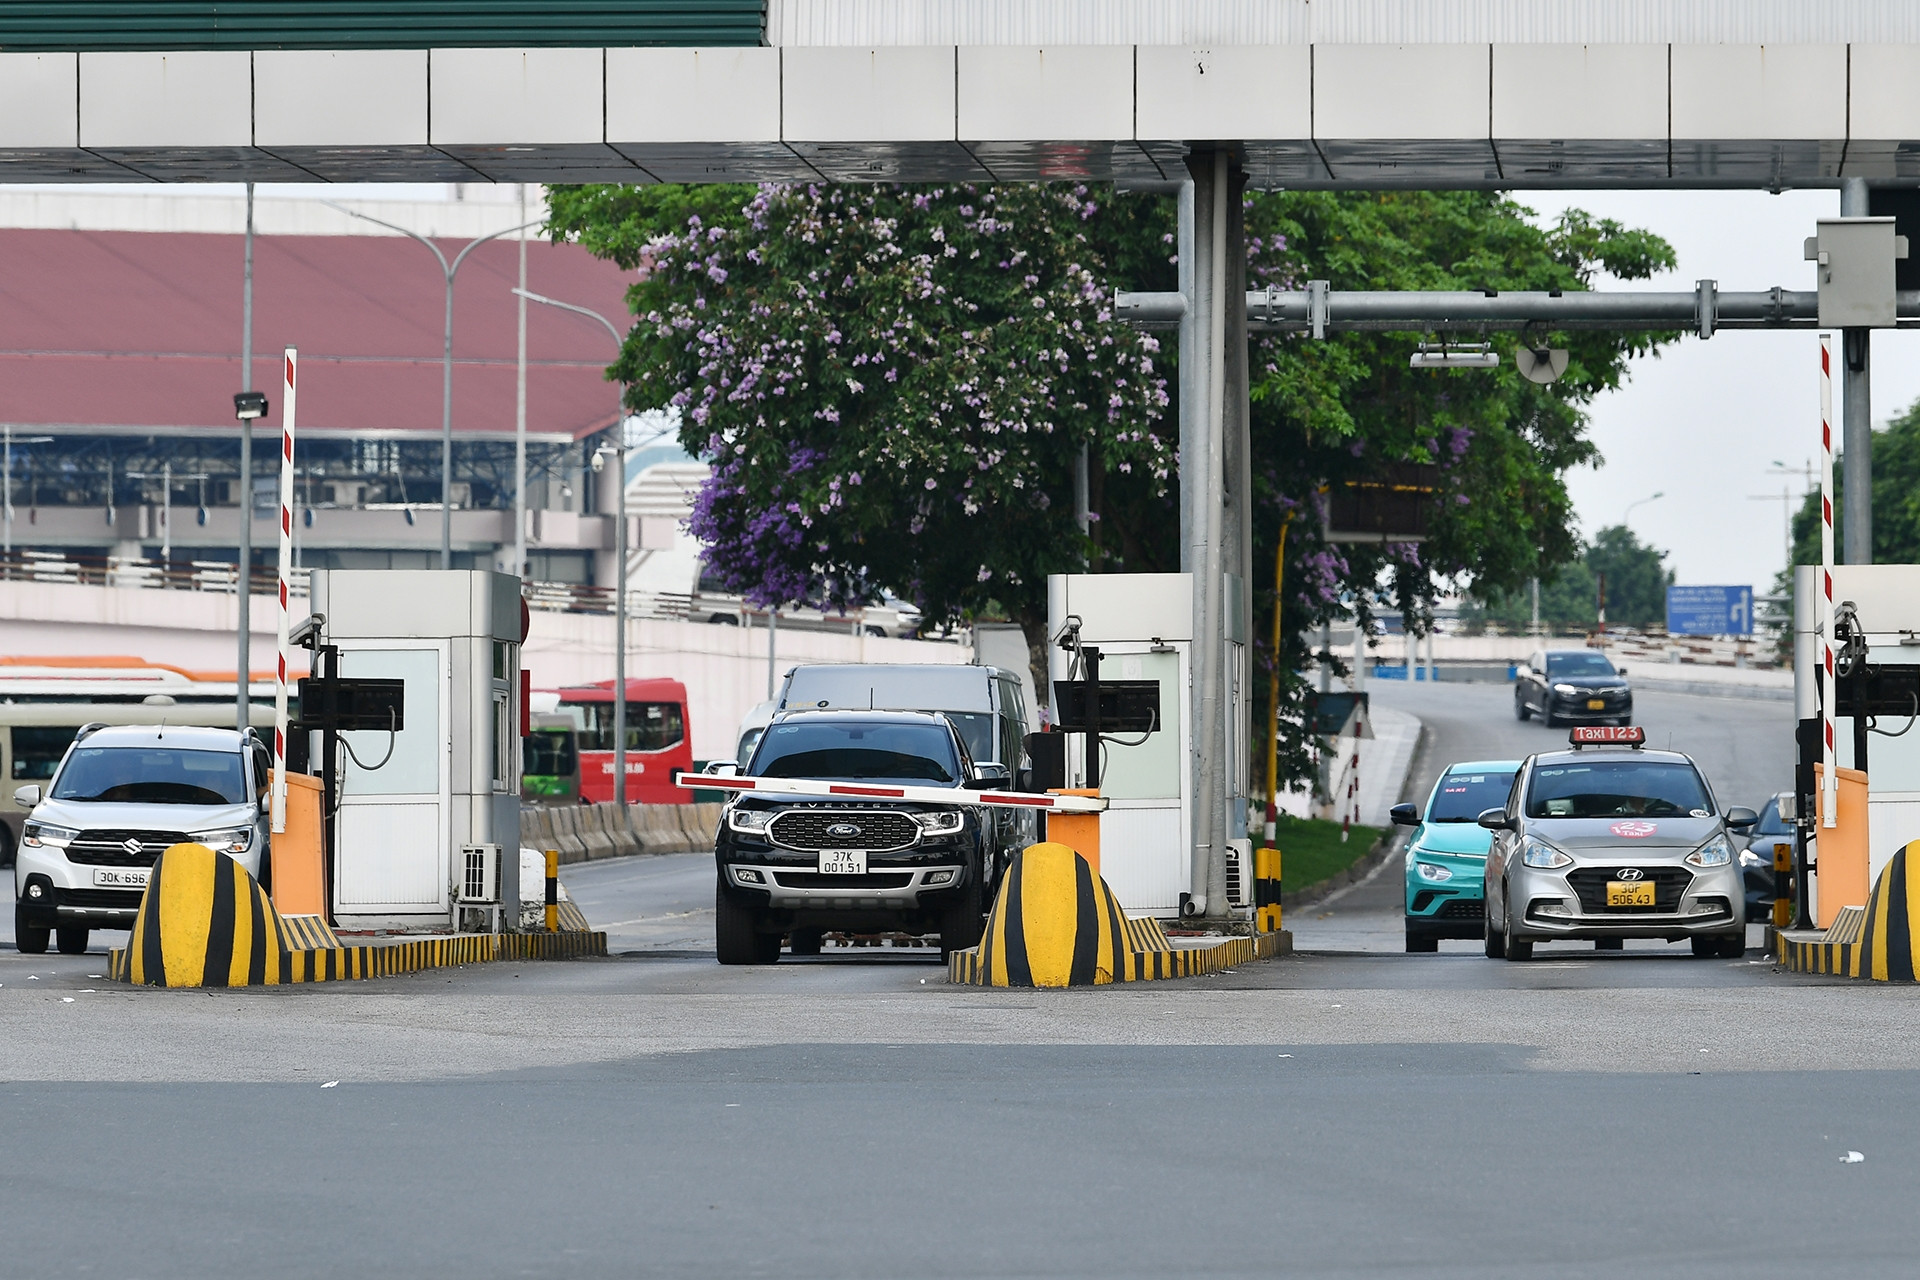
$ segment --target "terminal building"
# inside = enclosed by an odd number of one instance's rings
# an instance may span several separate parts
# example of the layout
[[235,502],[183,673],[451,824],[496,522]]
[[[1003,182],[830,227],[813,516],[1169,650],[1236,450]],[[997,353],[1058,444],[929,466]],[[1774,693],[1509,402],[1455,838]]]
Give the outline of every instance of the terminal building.
[[[0,472],[10,503],[0,504],[7,561],[16,573],[208,576],[237,563],[241,511],[251,509],[255,590],[268,590],[274,571],[281,349],[298,347],[302,373],[295,461],[295,548],[299,569],[438,567],[440,542],[444,275],[425,246],[312,199],[264,195],[255,202],[253,384],[275,403],[255,429],[252,477],[241,477],[233,394],[241,389],[245,197],[237,185],[190,197],[122,188],[8,188],[0,193],[0,250],[10,267],[0,286]],[[624,417],[605,371],[614,354],[606,331],[579,316],[528,305],[526,377],[528,578],[549,584],[612,586],[612,471],[597,475],[587,463]],[[456,276],[453,327],[451,525],[454,568],[513,568],[519,244],[510,235],[475,248]],[[450,259],[469,241],[521,222],[518,188],[480,185],[393,189],[372,201],[341,192],[341,204],[433,237]],[[529,289],[600,312],[623,327],[625,273],[576,246],[533,239],[526,246]],[[668,441],[629,457],[630,479],[659,460],[688,460]],[[625,419],[630,441],[662,432]],[[529,219],[543,213],[539,187],[528,188]]]

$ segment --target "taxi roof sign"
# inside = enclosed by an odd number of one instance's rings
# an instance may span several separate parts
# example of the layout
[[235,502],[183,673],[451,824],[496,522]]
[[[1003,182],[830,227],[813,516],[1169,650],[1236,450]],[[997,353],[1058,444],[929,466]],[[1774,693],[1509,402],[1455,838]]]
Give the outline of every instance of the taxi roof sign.
[[1632,725],[1628,726],[1582,726],[1571,728],[1568,741],[1575,748],[1591,745],[1620,745],[1645,746],[1645,732],[1643,726]]

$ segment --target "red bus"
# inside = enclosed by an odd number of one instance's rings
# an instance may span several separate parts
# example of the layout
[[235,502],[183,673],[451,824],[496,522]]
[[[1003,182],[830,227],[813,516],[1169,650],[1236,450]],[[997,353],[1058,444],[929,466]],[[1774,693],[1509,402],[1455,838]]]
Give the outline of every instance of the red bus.
[[[686,687],[676,679],[629,679],[626,686],[627,794],[628,803],[668,804],[689,803],[692,793],[671,785],[672,770],[693,768]],[[578,708],[581,724],[578,734],[579,794],[582,801],[593,803],[610,802],[614,799],[614,717],[613,680],[559,690],[560,708]]]

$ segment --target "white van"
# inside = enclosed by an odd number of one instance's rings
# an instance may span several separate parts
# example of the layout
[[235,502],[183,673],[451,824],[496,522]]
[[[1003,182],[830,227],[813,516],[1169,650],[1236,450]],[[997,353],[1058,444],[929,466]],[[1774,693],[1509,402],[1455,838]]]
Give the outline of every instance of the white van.
[[978,665],[916,664],[811,664],[796,666],[788,672],[777,699],[776,710],[821,709],[930,711],[943,713],[957,726],[975,764],[997,764],[1007,769],[1011,785],[1020,785],[1020,771],[1026,767],[1023,736],[1039,726],[1030,716],[1018,673],[1003,668]]

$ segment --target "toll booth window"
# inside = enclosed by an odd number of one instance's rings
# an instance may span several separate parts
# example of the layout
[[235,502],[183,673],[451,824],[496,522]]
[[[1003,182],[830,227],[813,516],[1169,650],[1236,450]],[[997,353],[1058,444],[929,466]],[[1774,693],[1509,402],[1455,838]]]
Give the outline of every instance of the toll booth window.
[[[627,749],[631,751],[659,751],[678,745],[685,737],[684,718],[680,704],[671,702],[651,703],[628,702],[626,712]],[[586,722],[578,736],[581,750],[610,751],[614,749],[613,703],[580,703]]]
[[497,680],[509,680],[508,647],[504,642],[495,641],[492,645],[492,677]]
[[514,756],[514,727],[511,700],[505,692],[496,691],[493,697],[494,732],[493,739],[492,786],[497,793],[510,790],[509,775],[512,771]]
[[72,727],[36,727],[16,726],[11,730],[12,744],[11,776],[13,780],[26,782],[45,781],[52,778],[63,755],[75,737],[76,729]]

